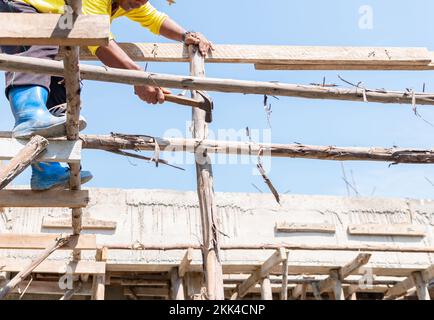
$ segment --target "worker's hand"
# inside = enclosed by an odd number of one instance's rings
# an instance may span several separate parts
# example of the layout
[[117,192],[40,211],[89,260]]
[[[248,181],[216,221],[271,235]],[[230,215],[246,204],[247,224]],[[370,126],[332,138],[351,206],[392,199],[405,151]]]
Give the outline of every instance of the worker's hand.
[[165,94],[169,94],[172,93],[168,90],[164,88],[148,86],[136,86],[134,87],[135,91],[135,94],[142,100],[150,104],[155,104],[159,103],[161,104],[165,102]]
[[203,34],[196,32],[191,32],[193,33],[188,33],[185,38],[185,44],[190,45],[197,45],[199,48],[200,53],[201,53],[205,58],[210,50],[212,51],[216,49],[214,47],[213,45]]

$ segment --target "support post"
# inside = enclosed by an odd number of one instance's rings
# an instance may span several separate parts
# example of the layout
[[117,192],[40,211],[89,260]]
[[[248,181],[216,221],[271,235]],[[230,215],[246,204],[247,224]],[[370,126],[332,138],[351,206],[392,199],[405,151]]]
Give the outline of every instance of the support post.
[[171,299],[174,300],[185,300],[184,286],[183,282],[183,278],[178,276],[178,268],[172,268],[171,273],[170,271],[171,281]]
[[416,289],[417,295],[419,300],[431,300],[427,282],[425,280],[422,272],[418,271],[412,273],[412,278],[416,287]]
[[0,190],[4,188],[16,177],[20,174],[45,150],[48,145],[48,140],[40,136],[34,136],[27,144],[3,169],[0,165]]
[[[80,78],[79,57],[80,48],[77,45],[72,47],[64,47],[65,56],[64,59],[64,71],[67,100],[67,139],[71,141],[78,140],[79,138],[79,121],[81,105],[81,100],[80,96],[81,90]],[[81,165],[76,163],[77,164],[70,164],[70,190],[80,190],[81,188],[80,171]],[[78,208],[72,208],[72,219],[73,235],[80,234],[82,227],[82,209]],[[66,0],[66,4],[70,6],[73,10],[73,22],[75,22],[82,11],[82,0]],[[81,251],[74,251],[73,256],[74,260],[79,260],[81,255]]]
[[[208,299],[213,300],[224,300],[223,273],[220,258],[220,238],[219,233],[221,228],[214,197],[213,175],[210,157],[202,149],[202,152],[199,147],[195,154],[197,178],[197,185],[199,200],[199,205],[201,213],[203,240],[203,268],[204,268]],[[192,115],[193,125],[192,130],[193,138],[203,140],[208,138],[208,127],[205,120],[206,115],[205,111],[197,108],[193,108]],[[204,58],[195,46],[189,46],[190,64],[190,75],[198,77],[205,77],[205,65]],[[196,92],[192,90],[192,98],[195,99],[199,97]]]
[[262,300],[272,300],[272,293],[271,284],[269,276],[267,276],[261,280],[261,296]]

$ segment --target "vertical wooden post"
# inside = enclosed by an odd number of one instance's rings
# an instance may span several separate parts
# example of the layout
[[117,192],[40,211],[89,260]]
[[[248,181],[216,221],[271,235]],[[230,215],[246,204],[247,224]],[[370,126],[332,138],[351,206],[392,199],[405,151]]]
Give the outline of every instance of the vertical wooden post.
[[170,271],[171,281],[171,299],[174,300],[185,300],[184,286],[183,282],[183,278],[179,277],[178,270],[178,268],[172,268],[171,273]]
[[[93,275],[92,294],[92,300],[104,300],[105,298],[105,275]],[[106,262],[108,258],[108,251],[107,247],[98,248],[95,257],[97,262],[98,261]]]
[[343,291],[341,279],[340,275],[339,270],[331,270],[330,273],[330,277],[334,279],[333,291],[334,299],[337,300],[345,300],[345,296]]
[[271,284],[269,276],[267,276],[261,280],[261,296],[262,300],[273,300]]
[[281,300],[288,300],[288,268],[289,252],[287,252],[287,256],[284,262],[283,261],[282,272],[283,275],[282,280],[282,287],[281,294],[280,296]]
[[[67,99],[67,140],[79,140],[79,121],[81,105],[81,96],[80,98],[81,88],[80,82],[79,55],[80,49],[78,46],[72,47],[63,47],[65,53],[64,62],[65,83]],[[81,180],[80,176],[81,164],[70,164],[70,190],[81,190]],[[82,227],[82,209],[72,209],[72,226],[74,235],[80,234]],[[73,9],[73,23],[82,12],[82,0],[66,0],[66,4]],[[81,252],[77,250],[74,250],[73,255],[74,260],[79,260],[81,256]]]
[[419,300],[431,300],[427,282],[424,280],[422,272],[418,271],[417,272],[413,272],[412,275],[413,280],[416,287],[417,295]]
[[[201,213],[203,241],[203,260],[208,299],[213,300],[224,300],[224,292],[222,267],[220,259],[220,238],[219,234],[220,226],[217,210],[214,198],[213,177],[211,162],[209,156],[199,149],[195,153],[197,177],[197,185],[199,200],[199,205]],[[205,120],[206,112],[198,108],[193,108],[192,116],[193,122],[192,132],[193,138],[201,140],[208,138],[208,127]],[[205,63],[204,58],[195,46],[189,46],[190,62],[190,73],[192,76],[205,77]],[[192,98],[198,98],[197,92],[192,91]]]

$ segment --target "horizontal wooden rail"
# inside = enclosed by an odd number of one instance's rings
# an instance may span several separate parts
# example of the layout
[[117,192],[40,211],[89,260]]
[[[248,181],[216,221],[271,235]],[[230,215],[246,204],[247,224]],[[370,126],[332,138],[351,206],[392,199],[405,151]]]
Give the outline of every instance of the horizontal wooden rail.
[[9,208],[17,207],[24,208],[81,208],[86,207],[89,201],[89,193],[87,190],[77,191],[59,190],[41,191],[19,190],[0,190],[0,207]]

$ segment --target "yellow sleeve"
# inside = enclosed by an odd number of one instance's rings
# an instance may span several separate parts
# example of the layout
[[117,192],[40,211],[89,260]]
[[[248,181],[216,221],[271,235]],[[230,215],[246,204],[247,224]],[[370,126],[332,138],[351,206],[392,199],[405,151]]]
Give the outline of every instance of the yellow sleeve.
[[[111,1],[109,0],[83,0],[83,4],[82,9],[84,15],[109,15],[110,17],[111,11]],[[88,47],[92,55],[95,55],[97,50],[100,46],[90,46]],[[110,31],[110,40],[113,40],[114,38],[113,34]]]
[[144,27],[148,29],[153,33],[159,35],[161,26],[168,16],[164,13],[157,11],[149,2],[139,8],[130,11],[125,14],[131,20],[140,23]]

